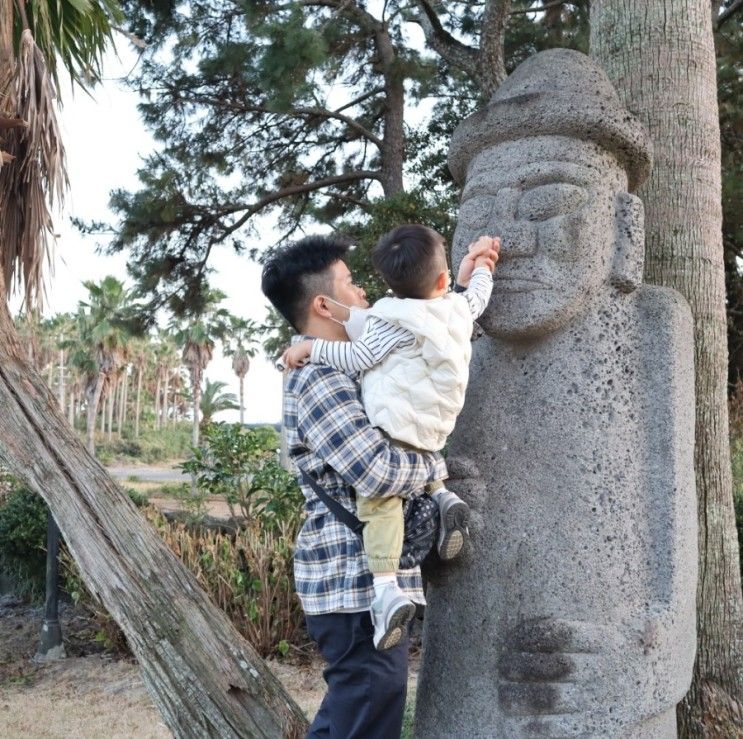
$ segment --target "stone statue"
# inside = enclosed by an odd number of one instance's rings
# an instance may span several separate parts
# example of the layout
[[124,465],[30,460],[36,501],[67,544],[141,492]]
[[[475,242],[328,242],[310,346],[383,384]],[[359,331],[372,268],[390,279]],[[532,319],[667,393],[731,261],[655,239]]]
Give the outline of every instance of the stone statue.
[[690,686],[695,648],[695,602],[697,563],[696,503],[693,470],[694,401],[691,315],[682,297],[672,290],[641,284],[644,243],[643,205],[633,192],[650,172],[650,146],[641,125],[624,109],[603,71],[587,56],[564,49],[539,53],[520,65],[493,96],[487,108],[464,120],[453,134],[449,167],[463,187],[460,215],[452,249],[456,263],[479,234],[501,235],[502,245],[491,305],[480,321],[486,335],[475,344],[468,398],[450,443],[451,487],[472,506],[471,546],[461,560],[433,572],[424,629],[424,654],[417,698],[416,735],[419,739],[551,737],[676,737],[675,706]]

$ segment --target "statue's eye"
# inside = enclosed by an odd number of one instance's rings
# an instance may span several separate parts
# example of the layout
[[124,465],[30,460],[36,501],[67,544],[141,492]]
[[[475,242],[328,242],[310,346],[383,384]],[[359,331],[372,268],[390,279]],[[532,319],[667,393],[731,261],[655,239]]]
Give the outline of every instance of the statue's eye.
[[566,183],[554,183],[533,188],[523,193],[518,203],[517,210],[517,218],[521,220],[541,221],[574,212],[580,209],[588,201],[588,193],[584,188]]
[[480,229],[485,227],[488,223],[492,215],[495,198],[489,195],[479,195],[470,198],[463,202],[460,207],[459,218],[459,223],[465,227],[472,229]]

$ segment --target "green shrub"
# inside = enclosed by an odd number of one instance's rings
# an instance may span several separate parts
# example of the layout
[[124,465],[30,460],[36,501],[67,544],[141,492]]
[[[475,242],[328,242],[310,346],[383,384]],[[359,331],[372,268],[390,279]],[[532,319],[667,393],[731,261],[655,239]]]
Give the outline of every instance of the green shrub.
[[234,517],[237,507],[244,517],[258,522],[261,527],[276,532],[285,522],[296,528],[303,509],[303,497],[294,476],[281,467],[278,460],[279,436],[272,427],[246,429],[237,424],[219,424],[208,425],[203,434],[203,445],[193,451],[192,456],[179,467],[196,477],[197,494],[187,494],[184,502],[196,513],[202,512],[206,495],[216,495],[224,498]]
[[47,509],[42,499],[6,475],[0,496],[0,569],[11,582],[18,594],[37,598],[43,593],[45,580]]

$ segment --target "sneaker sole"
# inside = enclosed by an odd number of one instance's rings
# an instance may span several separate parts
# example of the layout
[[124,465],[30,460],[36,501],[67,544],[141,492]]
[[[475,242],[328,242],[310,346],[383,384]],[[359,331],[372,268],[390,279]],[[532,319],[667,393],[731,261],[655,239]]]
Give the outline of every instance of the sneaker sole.
[[396,610],[392,615],[386,630],[382,637],[376,645],[377,650],[382,651],[394,647],[401,641],[403,634],[403,627],[407,625],[412,619],[415,613],[415,604],[409,603]]
[[458,556],[462,551],[468,532],[469,508],[464,502],[454,504],[442,514],[441,526],[442,534],[438,546],[438,553],[441,560],[448,561]]

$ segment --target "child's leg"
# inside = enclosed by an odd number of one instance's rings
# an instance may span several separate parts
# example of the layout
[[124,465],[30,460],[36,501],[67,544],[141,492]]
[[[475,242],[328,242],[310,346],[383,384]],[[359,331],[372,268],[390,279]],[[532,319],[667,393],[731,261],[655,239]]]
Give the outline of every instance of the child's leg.
[[395,496],[370,498],[358,495],[356,499],[358,518],[366,524],[363,531],[364,545],[372,576],[385,575],[394,577],[399,566],[404,534],[404,526],[401,499]]
[[440,514],[440,524],[437,545],[438,554],[442,561],[448,561],[454,559],[462,552],[465,542],[469,535],[468,529],[469,507],[455,494],[446,488],[444,482],[439,480],[428,484],[426,490],[438,506]]
[[374,580],[375,595],[371,608],[371,616],[374,627],[373,645],[381,651],[397,645],[403,637],[408,623],[414,615],[415,606],[400,589],[397,583],[396,575],[402,550],[404,527],[401,499],[396,497],[372,498],[357,496],[357,516],[366,523],[363,534],[365,550]]

